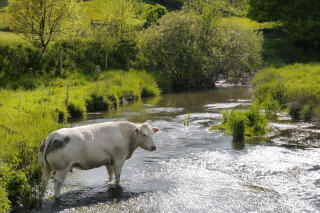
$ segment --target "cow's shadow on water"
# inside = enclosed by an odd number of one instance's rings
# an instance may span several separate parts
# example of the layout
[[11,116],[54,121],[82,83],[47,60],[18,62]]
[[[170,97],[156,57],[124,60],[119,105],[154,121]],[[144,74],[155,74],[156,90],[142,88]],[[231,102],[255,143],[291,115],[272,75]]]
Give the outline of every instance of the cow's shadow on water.
[[49,198],[43,200],[41,208],[34,212],[59,212],[65,209],[85,207],[86,206],[90,206],[95,204],[108,202],[117,203],[139,196],[147,192],[131,192],[124,190],[124,188],[120,186],[113,186],[109,186],[99,187],[81,190],[77,190],[69,192],[62,194],[59,199]]

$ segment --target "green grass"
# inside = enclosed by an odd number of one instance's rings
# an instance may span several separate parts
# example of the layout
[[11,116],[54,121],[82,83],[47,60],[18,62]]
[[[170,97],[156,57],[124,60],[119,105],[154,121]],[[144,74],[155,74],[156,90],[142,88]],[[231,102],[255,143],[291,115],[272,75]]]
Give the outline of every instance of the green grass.
[[93,0],[89,1],[84,1],[80,2],[81,7],[85,12],[87,18],[89,19],[93,18],[94,19],[103,19],[105,11],[104,11],[108,4],[106,0]]
[[259,30],[273,28],[280,25],[278,24],[280,23],[269,22],[259,23],[255,21],[248,18],[242,17],[237,17],[233,16],[235,17],[230,17],[224,18],[222,19],[222,23],[228,25],[240,25],[248,29],[253,30]]
[[255,101],[259,104],[265,105],[265,101],[270,101],[277,102],[281,109],[286,109],[290,110],[290,113],[293,118],[308,120],[311,112],[312,118],[320,119],[320,63],[314,64],[298,64],[290,65],[279,68],[269,68],[257,74],[257,75],[253,81],[254,90],[256,98]]
[[16,34],[12,32],[6,32],[0,31],[0,45],[13,45],[22,44],[31,45],[30,42],[27,41],[23,39],[23,38]]

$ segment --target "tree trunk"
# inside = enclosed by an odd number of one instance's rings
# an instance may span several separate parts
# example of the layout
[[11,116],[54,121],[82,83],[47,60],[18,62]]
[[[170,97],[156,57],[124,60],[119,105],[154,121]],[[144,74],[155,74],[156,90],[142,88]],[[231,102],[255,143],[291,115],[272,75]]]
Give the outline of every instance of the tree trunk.
[[129,69],[130,67],[130,60],[129,55],[127,55],[126,64],[126,69]]
[[108,52],[106,52],[105,57],[105,69],[109,68],[108,67]]
[[59,48],[59,54],[60,68],[60,73],[62,73],[62,50],[63,49]]

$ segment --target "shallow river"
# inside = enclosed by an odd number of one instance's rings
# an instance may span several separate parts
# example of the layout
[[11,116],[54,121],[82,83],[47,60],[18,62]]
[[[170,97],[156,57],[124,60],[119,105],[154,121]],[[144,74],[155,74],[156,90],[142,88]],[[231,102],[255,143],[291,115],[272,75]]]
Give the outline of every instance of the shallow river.
[[[252,90],[244,87],[230,87],[165,95],[152,99],[148,99],[122,107],[116,112],[110,112],[106,114],[91,114],[87,121],[71,124],[75,126],[108,121],[126,120],[138,123],[147,122],[159,128],[160,132],[154,135],[158,151],[150,152],[140,149],[136,151],[131,159],[126,162],[123,168],[121,178],[121,187],[108,186],[106,169],[103,167],[86,171],[75,170],[69,174],[62,190],[63,194],[60,200],[54,202],[53,195],[53,183],[51,182],[41,209],[36,212],[303,212],[320,212],[320,144],[320,128],[314,125],[290,121],[286,116],[280,116],[280,122],[269,124],[273,131],[269,134],[271,141],[258,141],[247,143],[233,142],[231,136],[219,131],[212,131],[208,130],[212,124],[218,124],[222,120],[221,109],[244,108],[249,106],[252,100]],[[189,126],[184,126],[183,121],[189,115],[190,119]]]

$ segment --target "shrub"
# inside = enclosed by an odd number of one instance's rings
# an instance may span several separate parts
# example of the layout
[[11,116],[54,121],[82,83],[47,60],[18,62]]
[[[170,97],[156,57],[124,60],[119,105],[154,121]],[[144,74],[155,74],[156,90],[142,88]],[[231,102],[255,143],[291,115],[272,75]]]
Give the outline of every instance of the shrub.
[[70,118],[82,118],[83,116],[83,110],[78,106],[76,106],[72,103],[68,103],[67,106],[67,110]]
[[109,104],[106,100],[105,101],[103,96],[100,96],[96,94],[91,94],[89,98],[87,99],[86,100],[86,107],[88,112],[105,111],[109,109]]
[[19,208],[21,205],[26,208],[30,208],[35,207],[38,203],[36,199],[35,198],[35,194],[37,193],[33,187],[32,189],[32,187],[28,181],[26,174],[23,170],[15,168],[15,166],[12,167],[2,163],[1,165],[0,172],[0,178],[3,182],[6,190],[7,192],[7,197],[10,201],[11,202],[5,201],[6,204],[12,203],[10,204],[15,208]]
[[9,213],[11,209],[10,203],[11,204],[10,200],[8,199],[8,195],[6,191],[6,187],[7,183],[5,181],[3,177],[5,175],[1,174],[2,170],[2,168],[3,164],[1,162],[0,167],[0,212],[7,213]]

